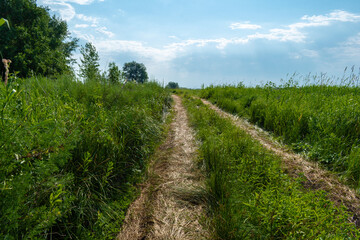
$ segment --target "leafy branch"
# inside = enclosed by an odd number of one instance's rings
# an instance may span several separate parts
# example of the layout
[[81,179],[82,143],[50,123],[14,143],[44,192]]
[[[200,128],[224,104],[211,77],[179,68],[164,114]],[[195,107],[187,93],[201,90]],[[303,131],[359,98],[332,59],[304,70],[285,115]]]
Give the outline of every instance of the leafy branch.
[[0,21],[0,26],[1,26],[6,23],[7,27],[8,25],[8,27],[10,31],[10,26],[8,20],[7,20],[3,18],[1,18]]

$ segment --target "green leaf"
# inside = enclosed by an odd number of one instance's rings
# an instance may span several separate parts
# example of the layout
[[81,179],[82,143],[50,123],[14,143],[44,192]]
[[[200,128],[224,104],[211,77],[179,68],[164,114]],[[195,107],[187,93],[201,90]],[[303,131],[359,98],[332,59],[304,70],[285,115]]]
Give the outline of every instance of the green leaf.
[[2,26],[5,22],[10,30],[10,26],[8,20],[7,20],[3,18],[1,18],[0,21],[0,26]]

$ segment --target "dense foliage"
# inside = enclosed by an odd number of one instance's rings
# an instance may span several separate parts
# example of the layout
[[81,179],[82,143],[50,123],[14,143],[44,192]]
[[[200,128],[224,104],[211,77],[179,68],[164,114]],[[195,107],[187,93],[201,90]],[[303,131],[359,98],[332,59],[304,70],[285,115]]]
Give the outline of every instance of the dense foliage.
[[115,63],[116,62],[110,62],[109,65],[107,78],[109,82],[110,83],[114,84],[119,83],[123,81],[123,74]]
[[174,89],[178,89],[179,87],[178,83],[176,82],[169,82],[166,87],[167,88]]
[[214,215],[214,223],[218,239],[309,239],[359,239],[360,235],[354,224],[348,222],[348,214],[344,209],[335,207],[333,203],[327,199],[324,192],[316,191],[309,191],[303,188],[303,179],[292,179],[281,171],[279,158],[266,150],[243,131],[233,125],[230,120],[221,118],[218,114],[204,106],[200,100],[189,98],[186,102],[191,123],[197,131],[197,137],[201,143],[200,152],[208,173],[208,186],[213,197],[212,208]]
[[135,195],[135,184],[140,178],[147,163],[147,159],[160,137],[164,111],[169,102],[168,93],[155,83],[116,85],[107,85],[92,81],[84,84],[67,77],[56,79],[36,78],[13,81],[6,86],[0,83],[0,239],[113,239],[124,219],[125,211]]
[[47,9],[36,5],[36,0],[0,0],[0,17],[6,18],[10,23],[11,29],[0,27],[0,51],[2,58],[11,59],[13,63],[12,68],[19,72],[19,76],[29,76],[33,73],[47,76],[52,75],[62,74],[70,71],[71,55],[77,46],[77,39],[70,39],[66,23],[55,16],[51,17]]
[[271,131],[293,147],[297,151],[301,151],[311,158],[319,162],[329,169],[342,173],[352,183],[360,187],[360,107],[360,87],[342,86],[310,85],[301,87],[290,85],[279,87],[269,84],[264,87],[249,88],[232,86],[210,87],[202,91],[202,96],[209,99],[220,107],[232,113],[248,118],[250,122],[255,123],[267,130]]
[[134,81],[138,83],[145,83],[148,79],[148,74],[147,74],[145,65],[141,63],[138,63],[134,61],[132,61],[124,64],[123,69],[124,75],[128,82],[129,81]]
[[79,66],[80,68],[80,77],[85,81],[99,80],[100,78],[100,72],[99,68],[100,64],[99,63],[100,59],[95,47],[92,43],[89,42],[84,45],[86,46],[81,47],[80,51],[82,55],[82,58],[80,59],[81,63]]

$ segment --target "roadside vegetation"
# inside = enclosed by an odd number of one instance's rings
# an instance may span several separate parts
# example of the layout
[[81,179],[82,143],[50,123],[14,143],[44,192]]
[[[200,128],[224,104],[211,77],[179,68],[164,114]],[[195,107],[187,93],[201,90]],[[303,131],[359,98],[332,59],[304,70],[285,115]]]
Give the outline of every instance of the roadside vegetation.
[[197,136],[201,144],[200,152],[207,171],[209,191],[213,197],[211,203],[213,218],[217,239],[358,239],[360,235],[354,224],[348,222],[349,216],[344,208],[339,208],[326,198],[326,193],[319,191],[312,191],[304,188],[304,178],[292,179],[282,172],[279,158],[262,147],[261,145],[240,129],[234,126],[230,120],[221,118],[218,114],[204,106],[200,100],[187,97],[185,104],[189,112],[190,121],[197,132]]
[[4,83],[0,84],[0,239],[114,239],[123,223],[128,206],[134,200],[138,193],[136,186],[144,177],[148,159],[161,138],[164,114],[170,105],[170,94],[156,82],[149,82],[144,64],[133,62],[124,64],[123,72],[114,62],[109,63],[108,71],[101,72],[99,68],[100,58],[93,43],[86,43],[80,50],[79,79],[73,69],[74,61],[71,54],[78,46],[78,39],[70,37],[66,22],[50,14],[48,8],[37,6],[36,1],[28,0],[10,1],[0,1],[0,53],[3,62],[2,73]]
[[160,139],[164,112],[169,105],[170,98],[168,93],[156,83],[152,82],[141,84],[132,83],[122,84],[104,84],[98,81],[79,82],[70,77],[63,76],[55,80],[41,77],[13,80],[8,85],[0,84],[0,214],[0,239],[113,239],[117,234],[125,216],[126,209],[138,193],[134,185],[142,179],[148,158]]
[[200,96],[214,102],[221,108],[229,112],[245,118],[251,122],[273,133],[296,151],[304,154],[311,159],[320,163],[326,168],[340,174],[343,179],[356,188],[360,188],[360,107],[360,90],[358,86],[359,76],[353,73],[343,78],[339,86],[320,79],[327,79],[322,75],[317,82],[300,86],[292,80],[280,86],[270,83],[262,87],[246,87],[242,85],[236,86],[211,86],[200,91]]

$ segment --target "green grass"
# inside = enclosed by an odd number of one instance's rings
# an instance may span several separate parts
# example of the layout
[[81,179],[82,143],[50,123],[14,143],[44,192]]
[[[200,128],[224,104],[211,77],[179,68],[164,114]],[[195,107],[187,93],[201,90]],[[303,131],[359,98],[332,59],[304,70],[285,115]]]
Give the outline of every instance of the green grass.
[[220,118],[214,111],[210,110],[199,101],[187,97],[185,104],[188,110],[191,123],[197,132],[197,137],[201,143],[200,152],[208,174],[208,186],[212,196],[211,206],[217,239],[350,239],[358,239],[360,235],[354,224],[348,223],[348,214],[344,208],[339,208],[326,198],[326,193],[319,191],[309,191],[303,187],[303,179],[292,179],[282,172],[279,158],[266,150],[243,131],[233,126],[230,120]]
[[85,84],[75,81],[70,77],[63,76],[56,79],[38,78],[16,80],[5,86],[0,83],[0,239],[114,239],[124,219],[127,208],[137,194],[135,184],[141,180],[148,158],[161,138],[164,113],[169,106],[170,98],[168,93],[156,83],[116,85],[109,85],[92,82]]
[[[353,186],[360,187],[359,161],[360,131],[360,88],[347,83],[342,86],[318,85],[299,86],[290,82],[278,87],[273,84],[268,84],[263,87],[248,88],[241,85],[237,86],[227,86],[209,87],[201,91],[200,95],[216,104],[221,108],[229,112],[243,117],[280,137],[287,144],[291,146],[295,151],[304,153],[312,159],[319,162],[328,169],[339,173]],[[352,82],[359,78],[353,76]]]

